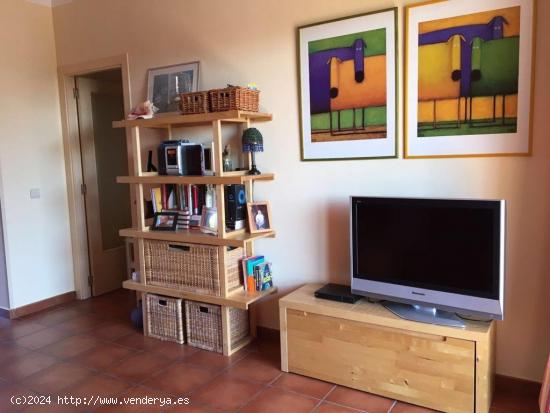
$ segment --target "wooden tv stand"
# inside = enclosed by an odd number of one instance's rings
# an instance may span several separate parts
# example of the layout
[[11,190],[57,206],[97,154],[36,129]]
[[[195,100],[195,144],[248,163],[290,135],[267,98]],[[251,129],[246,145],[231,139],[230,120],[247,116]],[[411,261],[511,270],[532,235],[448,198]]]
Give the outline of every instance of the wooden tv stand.
[[296,373],[410,403],[446,412],[469,412],[484,413],[489,412],[492,397],[494,361],[495,323],[468,322],[465,329],[441,326],[410,321],[399,318],[379,304],[368,303],[364,298],[354,305],[315,298],[313,292],[323,284],[308,284],[280,299],[281,362],[283,371]]

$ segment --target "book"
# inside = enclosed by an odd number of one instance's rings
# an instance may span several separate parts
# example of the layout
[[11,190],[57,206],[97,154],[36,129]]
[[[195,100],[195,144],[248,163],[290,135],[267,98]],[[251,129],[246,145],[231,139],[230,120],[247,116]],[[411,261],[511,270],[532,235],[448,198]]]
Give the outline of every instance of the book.
[[255,270],[257,271],[257,291],[263,291],[273,286],[272,273],[272,262],[264,262],[255,266]]
[[151,188],[151,196],[153,211],[154,213],[161,212],[163,208],[162,201],[162,199],[161,188],[155,187],[156,188]]
[[[244,257],[241,261],[241,266],[243,277],[243,283],[245,291],[249,290],[254,291],[255,289],[254,273],[253,272],[255,263],[256,264],[264,261],[264,256],[261,255],[257,256]],[[253,280],[251,289],[249,282],[250,282],[249,277]]]

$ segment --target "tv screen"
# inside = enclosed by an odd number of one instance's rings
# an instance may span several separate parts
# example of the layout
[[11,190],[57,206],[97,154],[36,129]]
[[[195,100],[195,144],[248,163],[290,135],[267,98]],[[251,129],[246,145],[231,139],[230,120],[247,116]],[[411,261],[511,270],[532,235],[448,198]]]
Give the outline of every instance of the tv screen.
[[[352,197],[351,211],[352,287],[356,290],[366,286],[362,292],[375,292],[392,297],[392,285],[410,287],[410,299],[431,302],[438,303],[436,295],[425,294],[425,290],[498,301],[500,296],[501,252],[501,201]],[[403,289],[395,289],[396,297],[408,298]],[[387,287],[381,292],[374,288],[370,291],[369,286]],[[478,308],[468,308],[483,312],[483,305]],[[358,280],[373,282],[365,284]]]

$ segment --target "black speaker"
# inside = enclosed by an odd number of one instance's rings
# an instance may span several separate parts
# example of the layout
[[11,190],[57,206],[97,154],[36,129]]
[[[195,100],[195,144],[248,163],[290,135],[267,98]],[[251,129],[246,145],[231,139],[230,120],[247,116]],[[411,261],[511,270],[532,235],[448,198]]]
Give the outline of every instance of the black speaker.
[[245,186],[240,184],[225,185],[225,212],[226,226],[232,230],[244,228],[246,217],[246,197]]

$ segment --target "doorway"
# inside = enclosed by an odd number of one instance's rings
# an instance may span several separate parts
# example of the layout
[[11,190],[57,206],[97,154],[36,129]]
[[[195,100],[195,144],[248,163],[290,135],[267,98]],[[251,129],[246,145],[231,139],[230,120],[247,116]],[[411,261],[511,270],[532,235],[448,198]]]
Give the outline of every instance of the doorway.
[[84,199],[84,206],[87,237],[89,272],[88,282],[93,296],[99,295],[121,288],[122,281],[127,277],[125,240],[118,235],[120,229],[132,227],[131,203],[129,186],[116,184],[116,177],[128,175],[128,162],[125,130],[112,128],[112,121],[124,119],[124,101],[121,69],[118,68],[74,76],[74,95],[76,103],[82,172],[82,195]]

